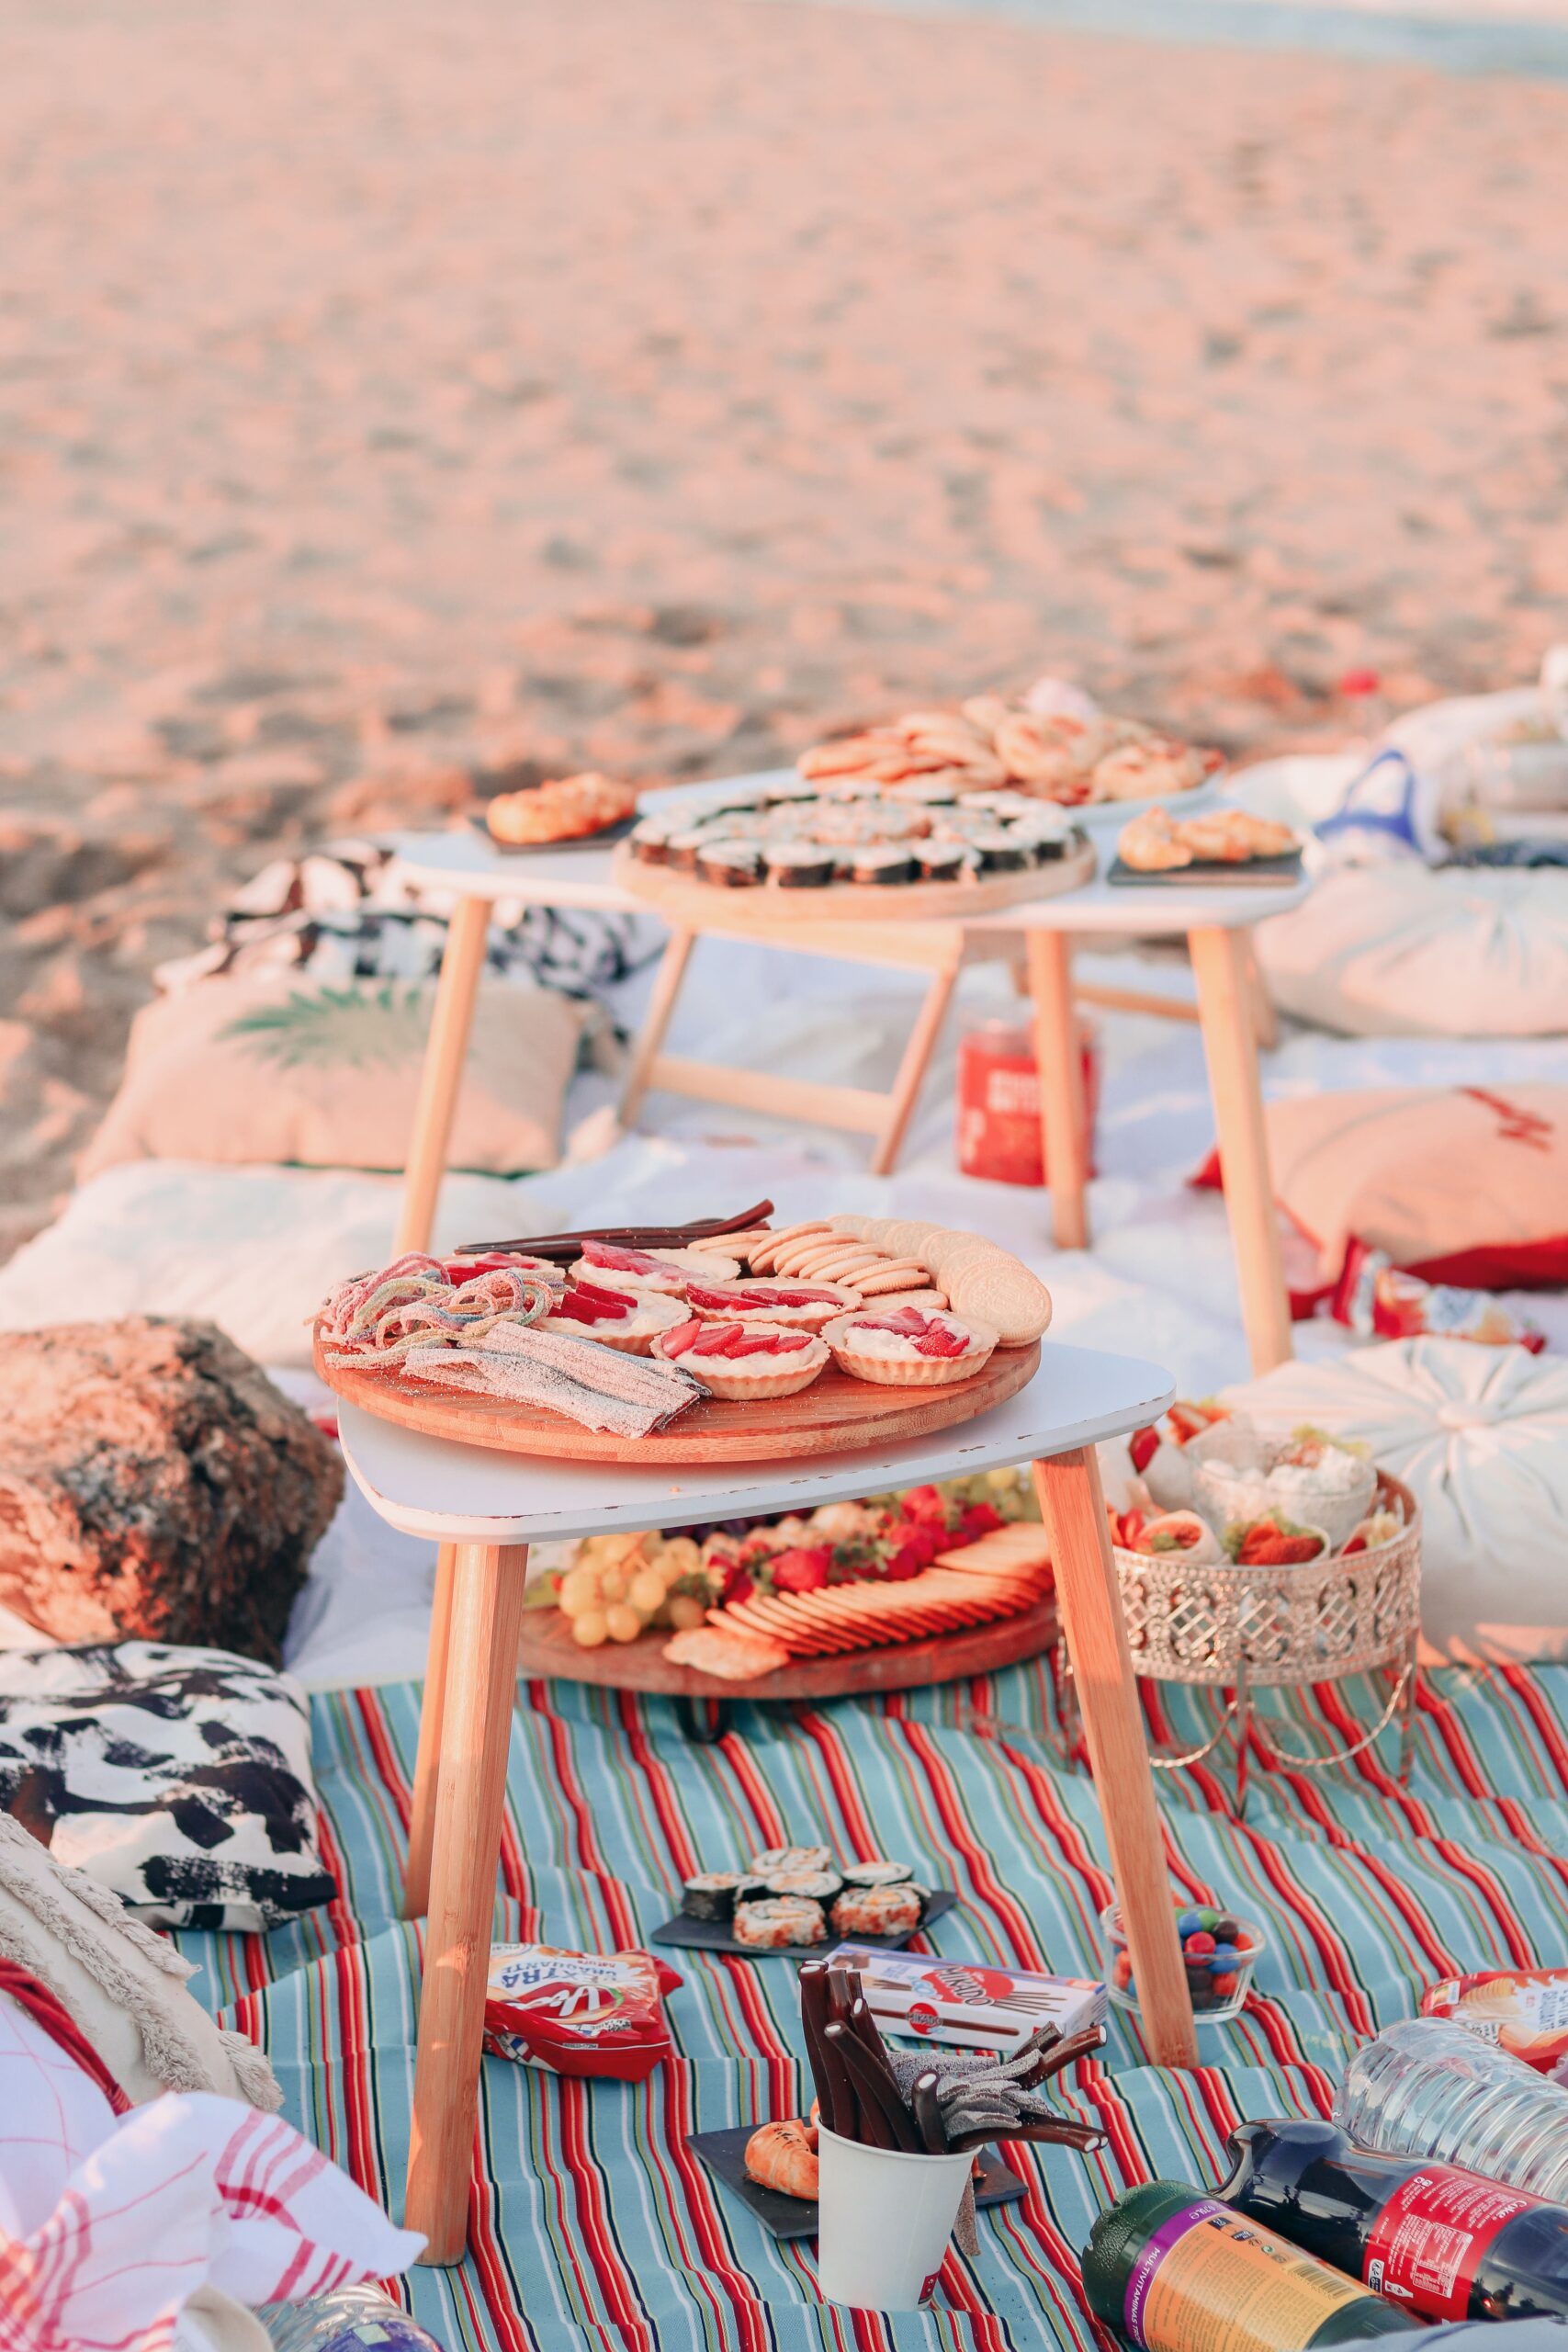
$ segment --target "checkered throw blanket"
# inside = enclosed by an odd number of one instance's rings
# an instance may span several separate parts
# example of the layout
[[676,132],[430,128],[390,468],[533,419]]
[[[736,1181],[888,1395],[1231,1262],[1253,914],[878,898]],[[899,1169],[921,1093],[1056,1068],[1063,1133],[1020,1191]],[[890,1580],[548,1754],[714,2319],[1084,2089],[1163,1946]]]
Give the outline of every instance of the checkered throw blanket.
[[[1173,1889],[1243,1910],[1269,1939],[1246,2015],[1200,2035],[1204,2065],[1189,2077],[1147,2065],[1134,2029],[1113,2016],[1108,2049],[1066,2085],[1067,2102],[1110,2134],[1097,2158],[1046,2147],[1010,2150],[1029,2195],[981,2216],[978,2257],[948,2256],[933,2310],[890,2319],[837,2312],[817,2301],[811,2244],[779,2245],[713,2181],[685,2144],[691,2132],[797,2113],[809,2096],[790,1963],[675,1953],[686,1983],[668,2004],[678,2055],[644,2086],[586,2085],[486,2059],[466,2263],[451,2272],[416,2271],[400,2290],[446,2350],[653,2352],[878,2352],[1094,2344],[1076,2293],[1079,2253],[1096,2210],[1124,2186],[1155,2175],[1213,2182],[1227,2130],[1247,2115],[1325,2111],[1348,2050],[1382,2023],[1413,2011],[1422,1987],[1445,1972],[1568,1957],[1568,1669],[1443,1671],[1425,1686],[1409,1794],[1370,1756],[1344,1770],[1257,1774],[1242,1825],[1230,1807],[1231,1775],[1197,1768],[1159,1777]],[[736,1866],[759,1846],[823,1838],[840,1854],[908,1858],[960,1895],[930,1939],[940,1952],[1099,1974],[1097,1917],[1111,1890],[1095,1789],[1053,1753],[1049,1673],[1038,1661],[972,1683],[815,1710],[736,1708],[729,1735],[711,1748],[688,1745],[669,1704],[558,1682],[524,1686],[514,1721],[496,1935],[603,1950],[638,1941],[676,1908],[683,1874]],[[417,1994],[417,1933],[397,1918],[420,1696],[413,1686],[319,1698],[313,1720],[325,1859],[342,1888],[339,1903],[265,1936],[179,1935],[180,1948],[207,1971],[193,1988],[266,2045],[295,2124],[396,2211],[406,2162]],[[1384,1691],[1353,1684],[1328,1688],[1293,1718],[1333,1744],[1375,1716]],[[1203,1735],[1202,1702],[1168,1692],[1171,1713],[1150,1728],[1185,1747]]]

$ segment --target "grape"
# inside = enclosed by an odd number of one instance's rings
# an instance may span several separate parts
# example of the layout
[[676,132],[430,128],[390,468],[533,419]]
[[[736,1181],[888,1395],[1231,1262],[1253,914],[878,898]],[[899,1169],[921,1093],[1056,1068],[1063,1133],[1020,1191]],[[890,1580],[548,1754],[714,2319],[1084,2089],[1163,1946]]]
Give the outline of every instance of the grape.
[[574,1619],[599,1607],[601,1596],[598,1574],[591,1568],[579,1566],[570,1571],[561,1582],[558,1602],[564,1614]]
[[620,1566],[606,1567],[601,1574],[600,1584],[604,1601],[614,1603],[624,1601],[627,1593],[628,1579],[626,1570]]
[[691,1630],[702,1625],[705,1622],[706,1611],[704,1603],[691,1594],[676,1594],[671,1598],[668,1605],[670,1623],[678,1631]]
[[637,1638],[643,1630],[643,1622],[634,1608],[623,1602],[610,1607],[605,1613],[604,1621],[610,1638],[618,1643],[628,1643]]
[[608,1623],[606,1614],[598,1610],[593,1610],[574,1617],[572,1623],[573,1637],[578,1645],[587,1648],[602,1645],[608,1637]]
[[649,1566],[632,1578],[626,1595],[630,1606],[645,1619],[653,1615],[663,1605],[666,1594],[666,1579],[660,1570]]

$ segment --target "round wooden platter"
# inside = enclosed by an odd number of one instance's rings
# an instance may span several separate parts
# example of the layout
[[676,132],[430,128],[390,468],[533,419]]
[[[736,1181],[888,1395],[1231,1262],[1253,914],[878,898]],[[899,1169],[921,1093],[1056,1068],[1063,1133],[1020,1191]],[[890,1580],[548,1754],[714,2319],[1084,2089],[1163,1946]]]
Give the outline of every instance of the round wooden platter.
[[327,1368],[318,1338],[313,1348],[316,1374],[341,1397],[371,1415],[430,1436],[492,1450],[558,1459],[592,1460],[652,1468],[707,1463],[774,1461],[863,1451],[963,1423],[1012,1396],[1029,1382],[1040,1361],[1039,1342],[995,1352],[979,1374],[966,1381],[914,1389],[863,1382],[829,1364],[811,1385],[793,1396],[746,1403],[702,1397],[664,1430],[638,1441],[592,1430],[547,1409],[434,1388],[387,1374]]
[[554,1607],[525,1610],[518,1670],[524,1678],[558,1678],[674,1697],[727,1700],[810,1700],[912,1688],[984,1673],[1008,1663],[1034,1657],[1057,1639],[1058,1623],[1055,1597],[1048,1594],[1028,1609],[977,1627],[824,1657],[800,1658],[765,1677],[732,1681],[673,1664],[661,1655],[669,1632],[649,1632],[628,1645],[607,1643],[589,1650],[575,1644],[568,1619]]
[[953,922],[1068,893],[1094,879],[1098,855],[1092,842],[1070,842],[1061,857],[1026,870],[964,883],[919,883],[889,887],[840,883],[818,888],[782,888],[765,884],[735,889],[714,886],[693,876],[637,859],[626,843],[615,852],[612,878],[616,886],[641,898],[670,920],[698,931],[722,918],[727,929],[745,925],[764,933],[807,922],[846,921],[870,924],[906,920]]

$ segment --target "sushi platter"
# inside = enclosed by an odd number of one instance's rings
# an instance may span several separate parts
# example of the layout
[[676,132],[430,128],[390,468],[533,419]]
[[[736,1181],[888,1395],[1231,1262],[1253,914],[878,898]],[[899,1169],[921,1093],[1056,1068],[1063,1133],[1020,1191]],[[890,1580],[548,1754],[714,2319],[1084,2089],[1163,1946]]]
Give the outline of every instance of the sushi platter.
[[722,917],[727,930],[744,922],[763,931],[821,922],[959,921],[1074,891],[1094,879],[1098,853],[1082,831],[1074,826],[1053,856],[1015,870],[983,871],[962,879],[913,879],[893,883],[849,878],[839,878],[832,859],[805,869],[812,880],[784,885],[760,877],[751,888],[707,880],[702,872],[648,863],[637,857],[635,836],[615,848],[611,873],[615,886],[643,899],[671,922],[697,929]]
[[683,1882],[680,1914],[651,1931],[653,1941],[680,1948],[726,1952],[747,1958],[818,1959],[845,1936],[883,1950],[897,1950],[958,1901],[952,1890],[933,1890],[918,1881],[909,1862],[883,1858],[838,1863],[827,1843],[763,1849],[741,1869],[692,1873]]
[[[758,1948],[738,1940],[723,1920],[706,1921],[678,1915],[651,1930],[650,1941],[665,1947],[735,1955],[746,1958],[778,1957],[798,1962],[820,1954],[823,1944],[792,1944],[769,1948],[760,1952]],[[891,1951],[903,1949],[911,1937],[952,1909],[959,1898],[951,1889],[932,1890],[919,1923],[895,1934],[879,1935],[867,1931],[859,1937],[860,1943]]]

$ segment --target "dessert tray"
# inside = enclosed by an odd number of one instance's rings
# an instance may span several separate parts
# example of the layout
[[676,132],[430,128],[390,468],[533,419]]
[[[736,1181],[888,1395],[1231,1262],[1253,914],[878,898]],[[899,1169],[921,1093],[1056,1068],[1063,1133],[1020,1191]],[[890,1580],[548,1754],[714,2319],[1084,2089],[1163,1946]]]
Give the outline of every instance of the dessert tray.
[[682,1227],[524,1238],[439,1260],[415,1253],[340,1284],[316,1317],[312,1355],[319,1376],[342,1398],[378,1418],[450,1441],[517,1453],[639,1464],[775,1461],[864,1449],[962,1423],[1017,1393],[1035,1372],[1050,1295],[1020,1261],[981,1237],[845,1216],[777,1229],[765,1202],[740,1218]]

